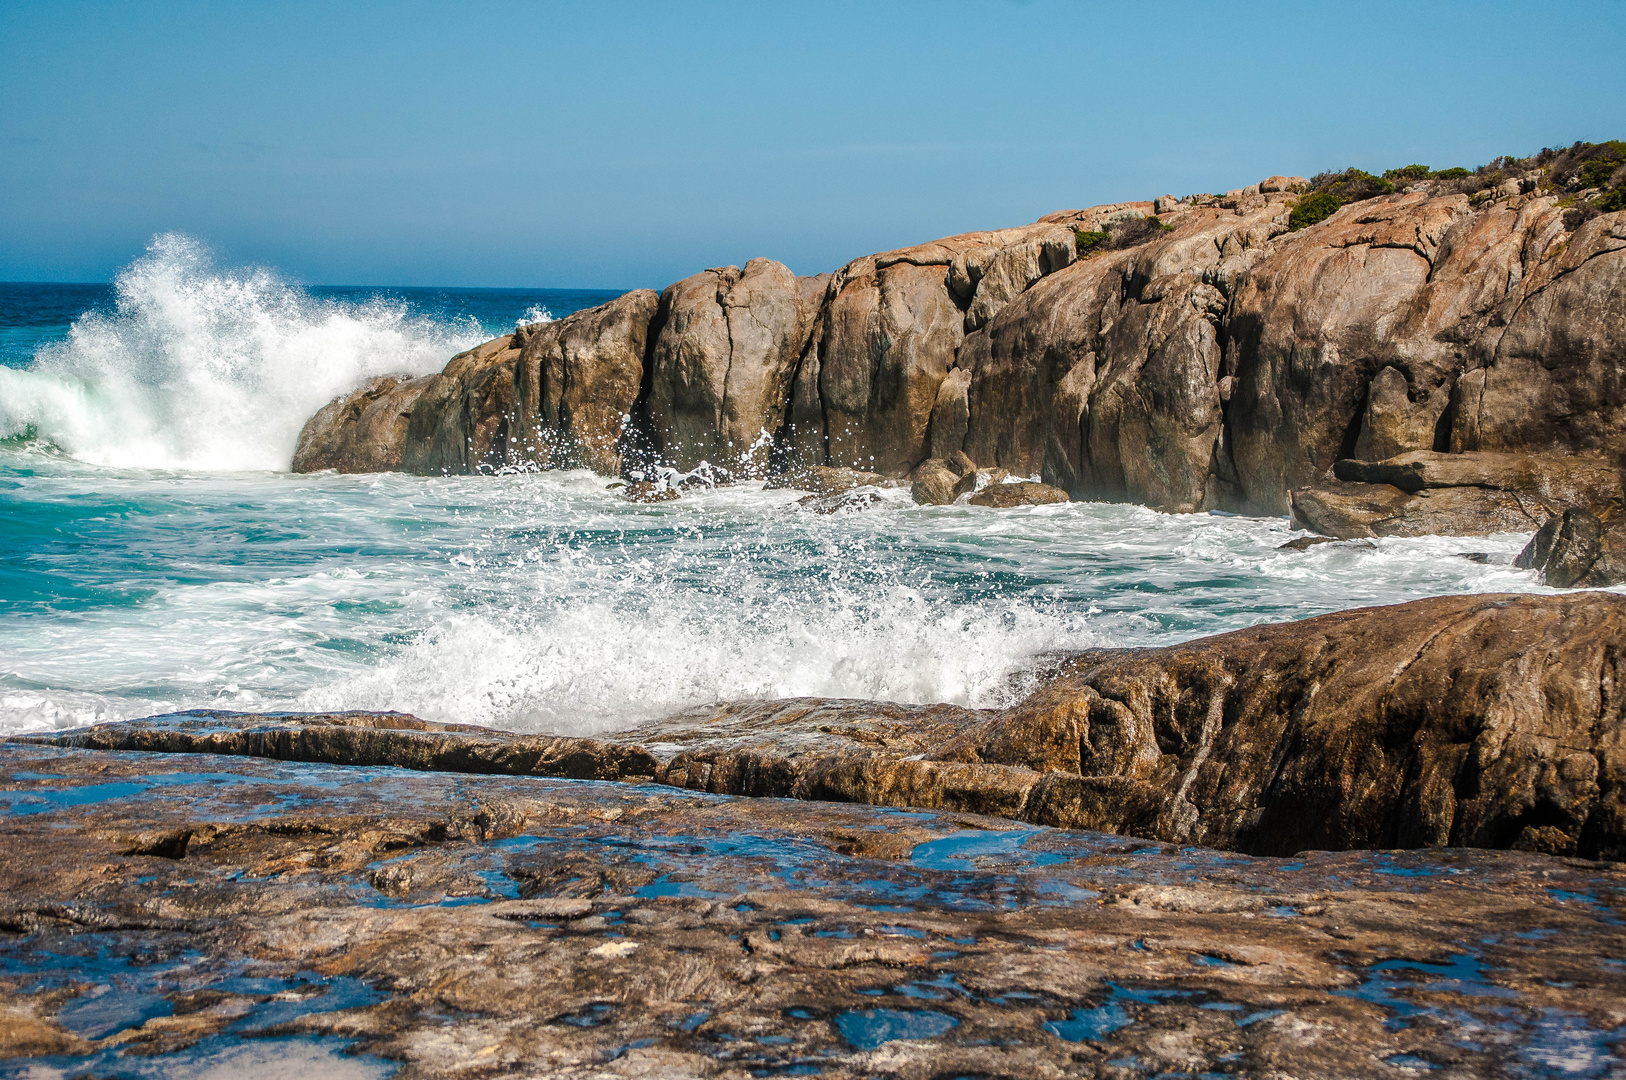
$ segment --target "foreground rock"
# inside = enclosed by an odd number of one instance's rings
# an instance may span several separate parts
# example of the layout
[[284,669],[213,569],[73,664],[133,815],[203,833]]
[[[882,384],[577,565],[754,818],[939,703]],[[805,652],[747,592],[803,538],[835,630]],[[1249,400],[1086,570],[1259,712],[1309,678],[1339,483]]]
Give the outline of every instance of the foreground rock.
[[[960,235],[854,260],[831,275],[800,279],[770,259],[701,272],[656,295],[647,290],[465,353],[429,382],[361,390],[322,410],[302,439],[296,467],[459,472],[508,465],[580,464],[615,473],[634,450],[687,470],[701,459],[742,472],[833,465],[899,478],[963,451],[985,468],[1038,477],[1077,499],[1131,501],[1177,513],[1208,509],[1279,516],[1295,508],[1353,536],[1538,527],[1551,511],[1582,505],[1558,492],[1468,484],[1352,493],[1321,482],[1338,461],[1450,452],[1424,471],[1479,468],[1475,454],[1588,458],[1608,471],[1626,468],[1626,213],[1575,215],[1558,191],[1521,194],[1518,182],[1468,197],[1443,180],[1348,204],[1316,225],[1289,230],[1302,185],[1278,177],[1219,197],[1166,198],[1059,212],[1024,227]],[[565,357],[551,368],[529,359],[540,352]]]
[[1626,658],[1626,596],[1584,593],[1561,596],[1497,595],[1436,598],[1254,628],[1161,649],[1089,652],[1066,660],[1044,687],[1010,709],[992,710],[817,699],[741,702],[704,708],[596,739],[514,735],[387,714],[276,716],[194,713],[20,739],[64,747],[243,754],[342,764],[607,779],[636,778],[706,792],[960,811],[1271,855],[1314,849],[1474,846],[1626,860],[1626,721],[1611,687]]
[[1433,1068],[1445,1076],[1606,1075],[1619,1068],[1626,966],[1620,929],[1626,880],[1619,867],[1526,854],[1477,852],[1308,854],[1290,862],[1173,848],[965,816],[705,797],[666,788],[267,762],[200,755],[116,754],[16,746],[0,748],[0,950],[0,1057],[9,1076],[313,1075],[352,1076],[748,1077],[753,1075],[1114,1077],[1168,1073],[1353,1078]]
[[1325,480],[1292,493],[1294,521],[1301,527],[1342,539],[1377,536],[1468,535],[1532,531],[1552,516],[1572,507],[1611,514],[1622,505],[1622,486],[1617,472],[1593,459],[1519,454],[1479,453],[1446,454],[1423,451],[1399,455],[1382,461],[1339,460],[1332,471],[1337,480]]

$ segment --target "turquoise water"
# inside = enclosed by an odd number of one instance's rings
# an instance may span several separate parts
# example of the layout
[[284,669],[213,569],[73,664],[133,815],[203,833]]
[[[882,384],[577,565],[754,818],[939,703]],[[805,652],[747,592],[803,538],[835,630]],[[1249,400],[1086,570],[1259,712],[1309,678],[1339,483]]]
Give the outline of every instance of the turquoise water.
[[[1046,654],[1091,646],[1161,644],[1257,623],[1446,592],[1537,589],[1534,577],[1509,565],[1527,537],[1430,538],[1278,551],[1294,534],[1284,520],[1165,514],[1125,505],[1075,504],[1001,511],[967,506],[920,508],[894,488],[872,509],[821,516],[797,507],[798,493],[742,483],[647,507],[623,501],[607,479],[580,472],[487,477],[295,476],[285,472],[299,426],[319,405],[373,373],[437,370],[453,352],[547,308],[554,317],[611,294],[303,290],[262,271],[223,271],[177,238],[162,238],[88,314],[47,326],[38,290],[26,305],[0,285],[0,324],[34,337],[32,358],[0,369],[0,731],[47,728],[204,705],[239,709],[396,708],[434,719],[563,732],[607,731],[715,699],[802,694],[999,705],[1027,691]],[[44,297],[67,311],[84,296]],[[1489,566],[1455,556],[1487,551]]]

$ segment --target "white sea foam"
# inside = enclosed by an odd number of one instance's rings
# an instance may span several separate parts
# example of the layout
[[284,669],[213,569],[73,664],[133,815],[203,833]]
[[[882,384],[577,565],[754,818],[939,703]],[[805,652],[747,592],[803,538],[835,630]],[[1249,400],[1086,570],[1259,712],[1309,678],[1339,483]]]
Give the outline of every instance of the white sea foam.
[[227,471],[287,469],[301,425],[326,402],[375,375],[394,372],[427,373],[484,336],[473,322],[448,325],[410,316],[404,306],[377,301],[359,305],[319,300],[263,269],[218,269],[199,243],[174,233],[153,239],[146,253],[115,279],[117,306],[111,314],[88,313],[76,321],[66,342],[45,348],[28,369],[0,368],[0,437],[32,434],[80,461],[106,466]]

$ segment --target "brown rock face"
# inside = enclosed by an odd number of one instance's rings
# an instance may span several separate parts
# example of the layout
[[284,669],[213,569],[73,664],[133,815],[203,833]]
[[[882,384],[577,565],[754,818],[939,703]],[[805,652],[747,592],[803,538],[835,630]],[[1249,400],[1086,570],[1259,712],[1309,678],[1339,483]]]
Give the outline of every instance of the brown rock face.
[[1603,588],[1626,582],[1626,531],[1615,516],[1606,522],[1587,509],[1573,509],[1549,518],[1514,562],[1516,567],[1540,571],[1544,584],[1557,588]]
[[1054,486],[1030,481],[1021,481],[1012,483],[993,483],[971,496],[969,501],[972,505],[997,508],[1007,508],[1019,506],[1064,503],[1070,501],[1066,492]]
[[496,338],[453,358],[441,373],[429,377],[417,396],[409,416],[401,466],[406,471],[421,474],[458,474],[498,468],[506,462],[508,437],[514,410],[516,364],[531,326],[522,331]]
[[928,455],[927,431],[939,390],[964,336],[964,318],[947,289],[948,266],[917,264],[874,257],[849,265],[836,275],[825,307],[818,347],[818,393],[825,419],[827,463],[903,477]]
[[400,470],[402,463],[410,416],[415,403],[435,376],[418,378],[402,375],[389,375],[371,379],[359,389],[326,405],[306,423],[300,434],[291,466],[293,472],[306,473],[330,469],[343,473],[362,473]]
[[1288,854],[1309,848],[1506,847],[1626,861],[1626,723],[1615,688],[1626,653],[1626,597],[1585,591],[1571,595],[1442,597],[1245,630],[1162,649],[1089,652],[1069,661],[1051,683],[1006,711],[803,699],[741,702],[705,708],[596,739],[518,736],[391,715],[268,717],[197,713],[14,740],[85,748],[252,754],[297,760],[603,779],[638,778],[711,793],[855,802],[969,812],[1264,854]]
[[[643,293],[610,314],[579,313],[568,350],[549,343],[567,331],[530,328],[459,357],[415,393],[404,438],[392,427],[404,401],[364,390],[326,409],[301,446],[300,467],[401,467],[415,472],[465,471],[511,461],[617,470],[621,416],[643,416],[654,452],[686,470],[704,459],[753,474],[772,467],[841,466],[903,478],[922,461],[964,451],[984,466],[1042,478],[1079,499],[1131,501],[1175,512],[1213,508],[1277,515],[1340,460],[1379,461],[1412,453],[1580,455],[1609,470],[1626,466],[1626,214],[1603,214],[1571,231],[1553,195],[1504,194],[1474,202],[1414,185],[1405,193],[1349,204],[1320,224],[1288,232],[1300,178],[1276,177],[1226,195],[1156,203],[1124,203],[1053,214],[1030,226],[957,236],[853,261],[834,274],[802,279],[768,259],[701,273],[669,287],[657,309]],[[1509,521],[1507,499],[1464,511],[1460,492],[1413,521]],[[513,364],[523,339],[562,356],[547,394],[541,361]],[[1133,244],[1077,256],[1072,234],[1115,231]],[[1535,492],[1548,506],[1572,505],[1566,497]]]
[[1626,213],[1606,214],[1585,223],[1572,235],[1564,235],[1560,212],[1540,200],[1516,200],[1502,215],[1516,218],[1509,229],[1526,247],[1509,260],[1507,297],[1497,310],[1507,324],[1489,328],[1477,344],[1476,353],[1453,398],[1454,410],[1450,450],[1537,451],[1564,450],[1602,455],[1618,468],[1626,466],[1626,288]]
[[669,287],[661,296],[658,332],[651,357],[651,390],[647,405],[652,439],[666,463],[687,472],[705,461],[748,476],[766,472],[773,435],[783,423],[797,362],[811,327],[813,312],[805,302],[799,280],[782,264],[761,258],[748,261],[742,274],[736,266],[704,271]]
[[514,423],[508,435],[508,461],[545,468],[583,467],[613,476],[621,471],[621,440],[640,393],[649,328],[658,306],[658,296],[650,290],[635,290],[605,305],[530,329],[514,372]]
[[1581,458],[1472,452],[1451,455],[1418,450],[1381,461],[1338,460],[1333,469],[1337,481],[1325,481],[1292,493],[1293,514],[1299,526],[1340,538],[1380,536],[1465,535],[1528,531],[1568,506],[1612,513],[1622,505],[1622,488],[1618,474],[1594,461]]

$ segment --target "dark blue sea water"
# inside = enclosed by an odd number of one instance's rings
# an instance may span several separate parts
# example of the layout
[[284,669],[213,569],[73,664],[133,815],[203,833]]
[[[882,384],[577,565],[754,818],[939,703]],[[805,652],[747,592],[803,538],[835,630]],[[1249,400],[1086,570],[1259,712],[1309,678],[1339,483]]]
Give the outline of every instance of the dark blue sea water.
[[[797,507],[798,493],[741,483],[653,506],[626,503],[604,478],[582,472],[466,477],[291,475],[287,470],[300,426],[323,404],[377,373],[437,371],[454,354],[513,326],[612,299],[606,291],[300,287],[265,269],[220,267],[186,237],[161,236],[110,285],[0,285],[0,730],[58,727],[198,706],[250,709],[386,708],[517,729],[586,732],[623,726],[708,701],[740,697],[813,695],[997,705],[1025,691],[1044,654],[1089,646],[1165,643],[1255,623],[1448,592],[1539,588],[1510,562],[1526,537],[1430,538],[1279,551],[1293,534],[1285,520],[1161,514],[1138,507],[1080,503],[1002,511],[966,506],[918,507],[898,488],[867,511],[820,516]],[[1455,557],[1464,550],[1490,553],[1488,566]]]
[[[361,307],[376,304],[399,306],[408,316],[446,324],[476,323],[485,339],[512,329],[519,321],[535,321],[540,313],[556,318],[613,300],[625,290],[527,289],[308,285],[303,291],[314,300]],[[105,318],[116,310],[116,287],[110,283],[44,283],[0,282],[0,366],[27,367],[44,346],[65,342],[73,324],[88,312]]]

